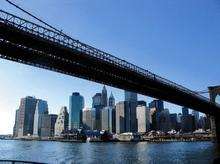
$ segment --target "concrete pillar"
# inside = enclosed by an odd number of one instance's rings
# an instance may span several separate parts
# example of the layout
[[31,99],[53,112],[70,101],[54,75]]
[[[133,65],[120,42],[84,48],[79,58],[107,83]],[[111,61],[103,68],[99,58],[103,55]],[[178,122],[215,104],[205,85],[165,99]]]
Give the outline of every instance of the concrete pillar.
[[[212,133],[217,142],[219,142],[220,144],[220,116],[210,116],[210,120],[211,128]],[[208,87],[209,91],[210,101],[214,103],[216,102],[216,99],[217,95],[220,95],[220,86],[216,86],[212,87]]]

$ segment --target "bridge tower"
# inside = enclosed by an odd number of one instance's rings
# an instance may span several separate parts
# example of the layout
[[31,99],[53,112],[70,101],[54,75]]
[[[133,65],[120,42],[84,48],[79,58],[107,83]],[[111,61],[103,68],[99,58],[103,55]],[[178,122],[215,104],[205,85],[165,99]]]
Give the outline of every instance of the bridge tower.
[[[210,120],[211,128],[212,133],[216,139],[216,141],[220,143],[220,116],[210,116]],[[210,86],[212,87],[208,87],[210,99],[212,103],[213,101],[214,103],[216,102],[216,98],[219,94],[220,96],[220,86]]]

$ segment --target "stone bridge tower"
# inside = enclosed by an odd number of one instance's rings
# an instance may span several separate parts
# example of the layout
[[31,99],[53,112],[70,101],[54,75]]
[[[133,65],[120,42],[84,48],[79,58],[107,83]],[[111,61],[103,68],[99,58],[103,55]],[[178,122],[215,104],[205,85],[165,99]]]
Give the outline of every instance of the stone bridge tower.
[[[211,129],[212,133],[216,138],[219,143],[220,141],[220,116],[218,117],[214,116],[210,116]],[[219,94],[220,96],[220,86],[210,86],[212,87],[208,87],[210,99],[211,102],[215,103],[216,102],[216,98]]]

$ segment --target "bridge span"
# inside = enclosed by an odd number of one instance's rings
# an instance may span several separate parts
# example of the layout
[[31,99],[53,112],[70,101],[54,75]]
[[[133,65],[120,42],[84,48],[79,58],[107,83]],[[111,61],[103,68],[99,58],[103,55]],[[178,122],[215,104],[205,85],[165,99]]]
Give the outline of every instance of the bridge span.
[[42,68],[85,79],[112,86],[118,88],[132,91],[141,94],[164,100],[178,105],[185,106],[210,115],[215,116],[220,115],[220,106],[217,104],[191,90],[159,76],[149,71],[95,48],[72,38],[64,34],[42,26],[29,21],[4,11],[0,9],[0,56],[1,58]]

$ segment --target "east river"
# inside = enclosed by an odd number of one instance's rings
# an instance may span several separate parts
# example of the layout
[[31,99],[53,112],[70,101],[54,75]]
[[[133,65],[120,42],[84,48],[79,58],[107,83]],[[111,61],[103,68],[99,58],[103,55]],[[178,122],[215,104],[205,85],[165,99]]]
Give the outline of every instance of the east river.
[[156,163],[194,163],[198,164],[205,163],[212,163],[214,159],[220,155],[220,154],[215,144],[211,142],[174,142],[152,143],[143,142],[135,143],[73,143],[63,142],[41,141],[29,141],[7,140],[0,140],[0,160],[20,160],[50,163],[90,163],[94,164],[99,163],[103,163],[107,164],[112,163]]

